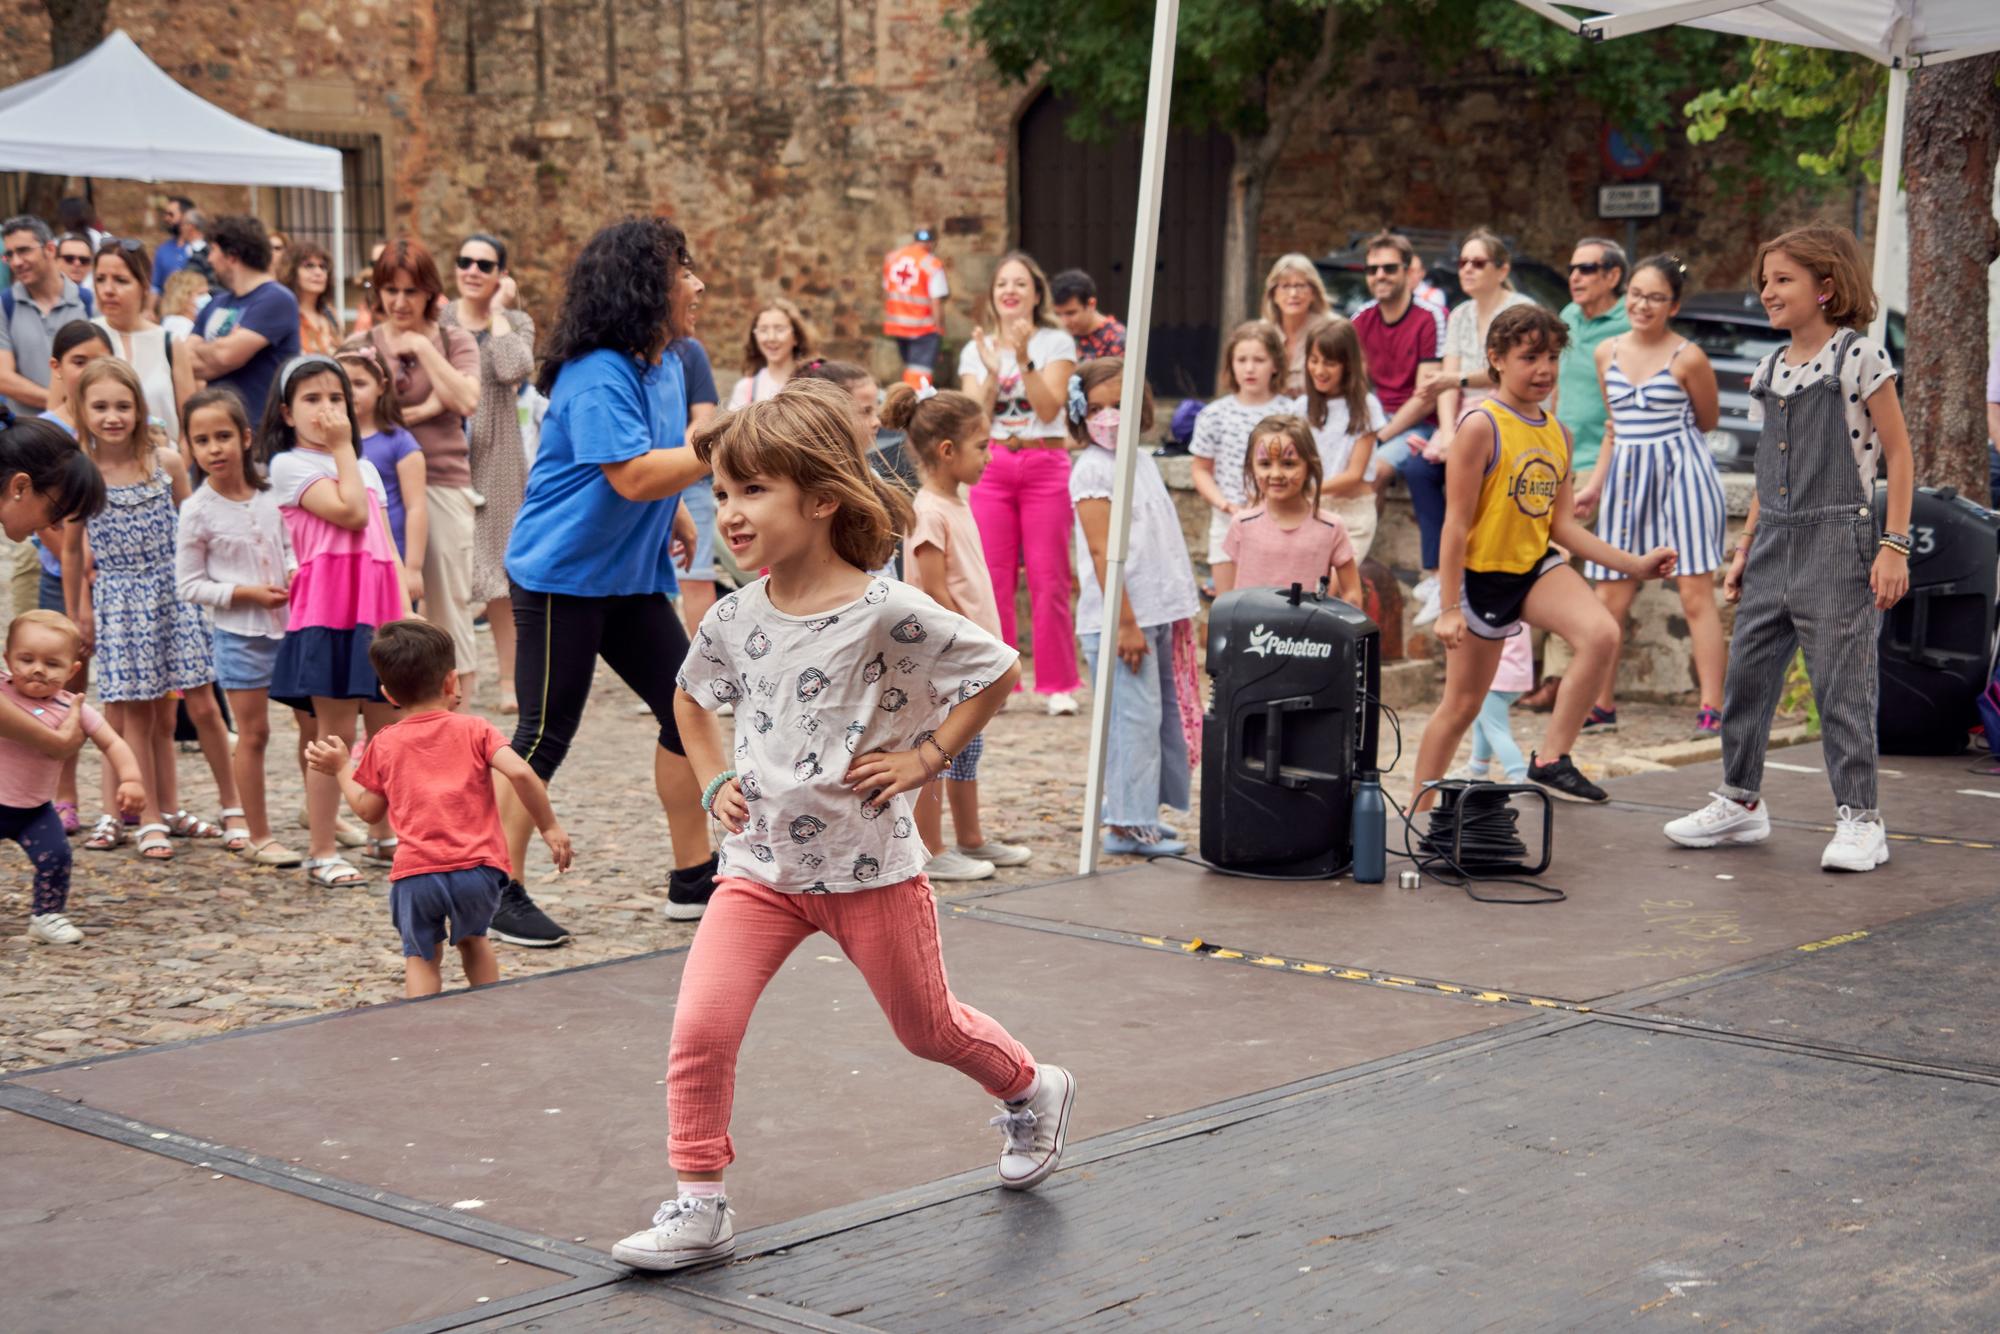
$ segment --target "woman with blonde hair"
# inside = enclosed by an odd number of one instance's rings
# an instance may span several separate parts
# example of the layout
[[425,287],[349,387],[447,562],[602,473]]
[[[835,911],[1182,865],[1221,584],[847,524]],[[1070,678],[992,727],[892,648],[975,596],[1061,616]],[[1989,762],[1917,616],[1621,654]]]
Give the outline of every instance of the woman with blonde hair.
[[1311,325],[1331,312],[1330,302],[1324,283],[1310,257],[1295,252],[1279,257],[1270,270],[1264,283],[1263,318],[1281,330],[1287,354],[1286,373],[1279,391],[1294,398],[1305,393],[1308,332]]
[[1485,350],[1486,334],[1495,316],[1509,307],[1532,301],[1512,286],[1510,252],[1503,239],[1483,226],[1468,233],[1459,247],[1458,268],[1459,282],[1468,299],[1450,311],[1442,353],[1442,388],[1438,397],[1438,429],[1423,455],[1440,462],[1446,457],[1459,419],[1490,395],[1492,386]]
[[782,297],[766,301],[757,311],[746,337],[742,377],[733,390],[728,405],[729,411],[772,397],[788,382],[799,366],[813,357],[816,340],[814,330],[797,305]]

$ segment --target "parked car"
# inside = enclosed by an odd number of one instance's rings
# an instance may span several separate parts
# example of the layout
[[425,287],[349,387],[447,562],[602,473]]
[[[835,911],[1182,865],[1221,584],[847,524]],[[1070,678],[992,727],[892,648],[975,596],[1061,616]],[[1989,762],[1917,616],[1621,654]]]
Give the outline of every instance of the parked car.
[[[1686,298],[1671,326],[1708,355],[1718,379],[1720,413],[1717,428],[1708,433],[1708,442],[1718,464],[1725,471],[1751,471],[1754,466],[1754,452],[1761,429],[1750,420],[1748,387],[1760,359],[1789,340],[1772,327],[1756,293],[1747,291],[1702,293]],[[1905,319],[1902,311],[1890,310],[1886,330],[1887,350],[1900,375],[1905,356]]]
[[[1373,298],[1366,283],[1364,242],[1371,233],[1351,234],[1346,247],[1314,261],[1336,312],[1350,317]],[[1445,294],[1447,311],[1466,299],[1457,277],[1457,259],[1463,233],[1434,229],[1404,229],[1399,233],[1409,239],[1426,266],[1426,278]],[[1506,238],[1510,251],[1514,251],[1510,278],[1518,290],[1552,310],[1560,310],[1569,300],[1566,277],[1547,264],[1519,255],[1513,238]]]

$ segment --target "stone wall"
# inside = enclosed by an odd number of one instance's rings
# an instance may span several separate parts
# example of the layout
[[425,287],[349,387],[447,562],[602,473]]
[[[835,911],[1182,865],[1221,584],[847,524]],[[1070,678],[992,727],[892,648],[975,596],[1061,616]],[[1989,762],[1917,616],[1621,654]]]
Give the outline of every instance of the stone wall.
[[[763,0],[298,0],[185,6],[161,0],[112,0],[107,26],[124,28],[177,79],[230,111],[271,128],[376,134],[383,145],[388,232],[412,231],[443,251],[475,227],[508,238],[527,303],[546,321],[566,259],[597,224],[625,212],[661,210],[685,224],[710,290],[700,326],[726,385],[758,300],[787,294],[807,310],[833,353],[879,357],[879,257],[921,220],[934,224],[955,285],[948,336],[963,337],[996,258],[1012,237],[1016,126],[1032,90],[997,84],[976,52],[942,23],[959,0],[814,0],[804,8]],[[1524,80],[1493,75],[1481,56],[1441,75],[1381,46],[1357,58],[1352,87],[1322,103],[1300,128],[1269,194],[1259,243],[1267,261],[1290,248],[1319,253],[1382,221],[1455,228],[1487,220],[1522,238],[1527,252],[1560,265],[1574,236],[1594,229],[1598,117],[1534,97]],[[1642,247],[1670,244],[1690,254],[1700,282],[1739,281],[1756,239],[1792,216],[1751,199],[1719,198],[1684,143],[1669,151],[1661,172],[1672,217],[1642,230]],[[115,231],[154,236],[150,211],[167,192],[190,194],[215,213],[252,205],[251,192],[192,183],[97,182],[101,213]],[[17,5],[0,20],[0,85],[46,69],[49,27],[41,5]]]

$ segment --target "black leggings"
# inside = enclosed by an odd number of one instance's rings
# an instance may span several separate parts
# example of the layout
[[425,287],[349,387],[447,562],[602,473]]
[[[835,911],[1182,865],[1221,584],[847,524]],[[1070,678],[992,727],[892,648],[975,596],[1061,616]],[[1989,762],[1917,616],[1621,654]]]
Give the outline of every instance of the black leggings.
[[689,645],[679,617],[665,594],[590,597],[534,592],[512,584],[511,599],[517,637],[515,675],[521,710],[512,747],[546,783],[564,760],[580,724],[599,656],[651,708],[658,726],[658,743],[674,755],[685,754],[673,712],[676,680]]

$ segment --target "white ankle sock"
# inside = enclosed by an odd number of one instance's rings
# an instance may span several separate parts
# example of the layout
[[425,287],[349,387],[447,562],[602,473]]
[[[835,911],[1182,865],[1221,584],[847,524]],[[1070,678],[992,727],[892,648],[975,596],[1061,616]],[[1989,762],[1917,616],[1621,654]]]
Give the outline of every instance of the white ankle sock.
[[1009,1106],[1019,1106],[1031,1101],[1038,1093],[1041,1087],[1041,1078],[1038,1070],[1031,1084],[1017,1098],[1007,1101]]
[[679,1195],[700,1198],[721,1198],[725,1196],[724,1183],[720,1181],[677,1181],[677,1191]]

